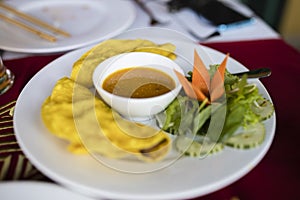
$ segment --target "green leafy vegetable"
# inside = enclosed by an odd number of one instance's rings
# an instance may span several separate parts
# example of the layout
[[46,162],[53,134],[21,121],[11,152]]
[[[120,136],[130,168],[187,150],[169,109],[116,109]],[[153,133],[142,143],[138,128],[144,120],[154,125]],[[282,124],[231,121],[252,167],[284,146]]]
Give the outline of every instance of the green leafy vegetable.
[[[273,104],[262,96],[255,84],[248,84],[246,75],[240,78],[231,74],[226,70],[224,80],[224,86],[226,93],[226,99],[219,106],[215,107],[206,100],[201,102],[191,98],[182,94],[177,97],[167,108],[164,112],[157,115],[156,118],[161,128],[165,131],[178,136],[176,142],[178,151],[183,152],[184,148],[190,156],[199,156],[205,153],[217,152],[221,150],[224,145],[230,146],[236,148],[250,148],[255,147],[262,143],[264,139],[265,130],[262,122],[272,116],[274,109]],[[214,114],[218,115],[218,112],[225,113],[224,124],[213,124],[211,120]],[[207,134],[211,125],[223,126],[220,134]],[[219,65],[211,65],[208,74],[212,77],[218,69]],[[188,72],[187,80],[192,81],[192,72]],[[215,149],[207,147],[213,144],[217,144]],[[206,139],[204,140],[193,140],[198,137]],[[188,142],[190,146],[185,148]],[[201,147],[202,151],[199,149]]]

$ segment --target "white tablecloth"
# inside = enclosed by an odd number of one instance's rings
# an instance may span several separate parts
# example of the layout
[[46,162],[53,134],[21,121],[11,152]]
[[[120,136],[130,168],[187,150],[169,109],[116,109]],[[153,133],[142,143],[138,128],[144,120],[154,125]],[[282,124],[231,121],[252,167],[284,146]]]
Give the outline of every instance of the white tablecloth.
[[[162,22],[168,22],[165,24],[155,26],[168,28],[176,30],[182,32],[186,34],[192,38],[198,40],[192,36],[188,33],[187,29],[189,29],[200,36],[206,36],[217,28],[211,26],[200,20],[200,19],[192,10],[188,9],[183,9],[178,12],[173,14],[168,12],[167,8],[162,4],[163,0],[157,1],[150,1],[144,0],[146,5],[153,13],[158,20]],[[260,18],[253,13],[249,8],[235,0],[223,0],[230,6],[248,16],[254,16],[254,22],[250,24],[227,30],[221,33],[221,36],[215,37],[203,42],[220,41],[231,41],[252,40],[259,39],[276,38],[280,35],[275,31]],[[149,17],[140,7],[136,6],[137,12],[137,16],[135,21],[131,28],[149,27]]]

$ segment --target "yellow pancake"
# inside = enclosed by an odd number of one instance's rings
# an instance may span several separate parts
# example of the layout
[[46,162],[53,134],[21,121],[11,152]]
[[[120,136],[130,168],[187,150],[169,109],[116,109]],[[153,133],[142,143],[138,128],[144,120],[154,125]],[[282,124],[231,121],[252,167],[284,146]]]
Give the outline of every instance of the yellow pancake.
[[43,103],[41,111],[42,120],[51,133],[69,142],[69,150],[74,153],[87,153],[88,151],[98,153],[111,158],[121,158],[126,156],[133,155],[145,161],[155,161],[160,160],[166,156],[170,148],[170,138],[165,132],[146,126],[134,123],[126,120],[121,117],[110,108],[101,100],[94,95],[90,90],[68,78],[64,77],[58,81],[54,87],[50,96]]
[[169,43],[158,45],[152,42],[153,41],[139,39],[135,40],[125,40],[111,39],[103,42],[97,45],[87,52],[81,56],[79,60],[74,63],[70,78],[75,81],[87,87],[93,87],[92,79],[92,75],[94,70],[100,63],[106,59],[119,54],[124,53],[137,51],[150,52],[160,54],[168,57],[174,60],[176,57],[174,53],[175,49],[174,45]]

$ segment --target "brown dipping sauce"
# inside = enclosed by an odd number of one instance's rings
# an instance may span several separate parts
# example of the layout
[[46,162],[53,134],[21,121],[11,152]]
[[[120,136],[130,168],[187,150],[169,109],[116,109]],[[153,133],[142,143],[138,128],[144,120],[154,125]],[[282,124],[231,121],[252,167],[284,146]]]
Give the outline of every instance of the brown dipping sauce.
[[150,68],[144,67],[133,67],[131,68],[127,68],[119,70],[111,74],[105,79],[103,83],[102,88],[110,93],[120,96],[124,97],[139,98],[146,98],[158,96],[167,93],[175,88],[175,83],[173,79],[168,75],[162,71]]

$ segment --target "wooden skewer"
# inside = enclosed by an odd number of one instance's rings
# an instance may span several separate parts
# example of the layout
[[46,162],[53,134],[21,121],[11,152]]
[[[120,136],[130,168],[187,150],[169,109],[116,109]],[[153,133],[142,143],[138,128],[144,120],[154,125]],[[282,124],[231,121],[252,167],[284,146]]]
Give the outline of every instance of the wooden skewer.
[[22,18],[26,20],[39,26],[52,31],[52,32],[60,34],[64,36],[68,37],[72,36],[70,34],[58,28],[52,26],[36,18],[19,11],[14,8],[2,3],[0,3],[0,8],[2,8],[16,15],[17,16]]
[[4,15],[0,14],[0,18],[12,24],[24,29],[37,35],[42,38],[52,42],[54,42],[58,39],[53,36],[48,34],[47,34],[32,27],[18,21],[12,18],[10,18]]

